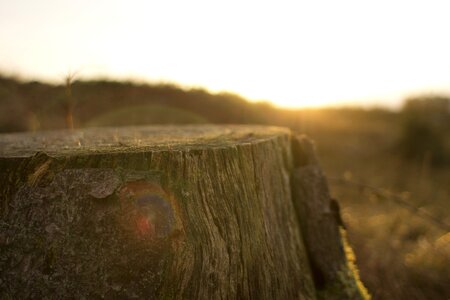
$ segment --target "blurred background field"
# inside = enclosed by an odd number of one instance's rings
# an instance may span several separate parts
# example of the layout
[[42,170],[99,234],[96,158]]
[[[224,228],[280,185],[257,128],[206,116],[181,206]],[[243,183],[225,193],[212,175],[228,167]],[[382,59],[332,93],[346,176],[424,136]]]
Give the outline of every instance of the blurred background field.
[[235,124],[259,124],[285,126],[299,133],[305,133],[316,141],[322,165],[329,179],[332,195],[340,201],[351,244],[354,248],[362,279],[375,299],[450,299],[450,98],[435,94],[420,95],[405,100],[401,110],[349,108],[296,109],[289,110],[278,108],[264,102],[250,103],[240,96],[230,93],[211,93],[202,89],[188,89],[168,84],[150,84],[104,80],[79,81],[69,76],[61,85],[30,81],[22,81],[12,77],[0,76],[0,133],[57,129],[154,124],[202,124],[206,123]]

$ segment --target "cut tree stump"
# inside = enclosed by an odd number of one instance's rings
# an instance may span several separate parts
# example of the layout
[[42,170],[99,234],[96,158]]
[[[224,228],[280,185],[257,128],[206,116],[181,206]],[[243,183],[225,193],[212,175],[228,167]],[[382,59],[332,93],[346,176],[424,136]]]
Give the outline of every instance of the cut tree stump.
[[257,126],[205,126],[163,127],[153,126],[57,131],[0,135],[0,193],[1,197],[0,236],[0,299],[34,298],[59,298],[229,299],[363,299],[363,292],[346,259],[343,242],[333,210],[326,182],[315,157],[313,146],[307,139],[293,136],[288,129]]

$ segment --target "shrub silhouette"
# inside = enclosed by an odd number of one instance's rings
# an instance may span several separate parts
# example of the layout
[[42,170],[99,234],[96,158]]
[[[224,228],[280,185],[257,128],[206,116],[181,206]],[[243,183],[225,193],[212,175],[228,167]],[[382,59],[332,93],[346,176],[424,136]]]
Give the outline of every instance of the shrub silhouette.
[[402,111],[401,135],[399,141],[399,149],[402,156],[408,160],[421,161],[427,161],[434,165],[444,164],[450,162],[449,138],[450,122],[450,99],[439,96],[423,96],[419,97],[411,98],[406,101]]

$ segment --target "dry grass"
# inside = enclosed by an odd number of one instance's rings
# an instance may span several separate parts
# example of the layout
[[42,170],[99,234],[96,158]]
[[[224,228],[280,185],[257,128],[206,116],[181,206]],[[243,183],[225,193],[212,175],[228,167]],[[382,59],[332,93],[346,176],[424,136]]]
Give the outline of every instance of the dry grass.
[[[393,145],[399,134],[395,123],[381,123],[376,126],[372,124],[358,126],[341,120],[341,124],[332,123],[328,127],[324,123],[318,130],[311,130],[310,134],[317,142],[323,167],[330,178],[339,178],[377,187],[377,189],[365,189],[362,185],[338,184],[334,181],[330,181],[333,196],[341,201],[343,208],[343,217],[348,226],[348,237],[355,251],[362,280],[370,291],[374,299],[450,299],[450,233],[422,215],[431,215],[442,223],[450,224],[450,171],[448,166],[433,167],[425,161],[414,163],[405,161],[393,153]],[[420,211],[409,210],[388,197],[379,197],[385,195],[395,194],[412,207],[417,207]]]

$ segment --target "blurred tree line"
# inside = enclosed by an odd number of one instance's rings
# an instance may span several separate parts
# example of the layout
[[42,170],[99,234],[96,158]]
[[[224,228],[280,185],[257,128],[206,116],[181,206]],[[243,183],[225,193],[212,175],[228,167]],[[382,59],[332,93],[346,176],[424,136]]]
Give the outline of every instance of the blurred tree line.
[[[185,111],[198,116],[192,123],[202,120],[206,123],[232,123],[255,124],[294,125],[297,117],[294,112],[280,110],[275,108],[267,102],[251,103],[239,96],[231,93],[224,93],[213,94],[201,89],[183,89],[174,85],[164,84],[141,84],[130,82],[118,82],[105,80],[87,81],[74,81],[59,85],[44,84],[36,81],[28,82],[23,82],[10,78],[0,76],[0,102],[3,108],[0,117],[0,132],[6,132],[66,128],[70,124],[76,128],[86,127],[93,120],[106,113],[110,113],[128,107],[150,105],[162,106],[167,108],[167,115],[174,112],[169,108],[177,108],[178,113]],[[153,124],[157,123],[177,123],[175,118],[169,117],[166,122],[164,116],[160,116],[155,120],[150,117],[145,120],[129,120],[127,125],[136,125],[132,122]],[[107,125],[115,125],[113,121]],[[68,123],[67,118],[73,119]],[[122,125],[128,122],[121,122]]]

